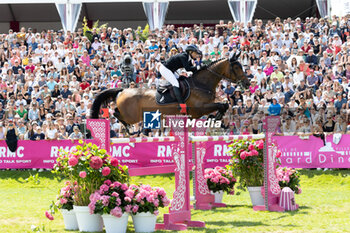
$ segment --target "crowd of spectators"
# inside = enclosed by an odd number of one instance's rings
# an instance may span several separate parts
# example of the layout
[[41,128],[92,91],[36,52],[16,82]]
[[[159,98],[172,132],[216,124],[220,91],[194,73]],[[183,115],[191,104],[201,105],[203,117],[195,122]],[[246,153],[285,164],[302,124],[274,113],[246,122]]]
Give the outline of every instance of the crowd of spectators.
[[[228,22],[220,21],[217,25],[207,26],[200,24],[189,27],[176,27],[167,25],[150,33],[144,41],[132,28],[122,29],[107,27],[92,30],[90,39],[84,35],[82,28],[78,28],[76,32],[66,32],[49,30],[35,33],[31,28],[21,28],[20,33],[9,30],[8,34],[0,34],[0,139],[3,139],[6,129],[11,122],[17,127],[19,139],[43,140],[66,139],[78,139],[85,136],[84,120],[88,117],[95,95],[105,89],[118,87],[137,88],[155,88],[163,81],[155,69],[157,62],[163,62],[171,56],[184,51],[189,44],[196,44],[204,55],[193,62],[197,65],[205,65],[222,58],[227,58],[240,52],[239,60],[252,85],[246,91],[224,79],[217,88],[217,101],[228,102],[231,107],[223,119],[221,133],[230,134],[262,133],[262,118],[267,115],[280,115],[282,124],[279,133],[285,135],[335,133],[350,133],[349,123],[350,95],[349,89],[350,69],[350,22],[348,18],[334,16],[329,18],[284,19],[278,18],[264,22],[258,19],[246,25],[238,22]],[[112,115],[116,104],[112,102],[108,106],[112,124],[112,137],[121,137],[125,135],[120,124]],[[131,58],[131,74],[124,68],[126,55]],[[141,131],[140,127],[134,125],[133,131]],[[191,75],[185,72],[180,72],[186,75]]]

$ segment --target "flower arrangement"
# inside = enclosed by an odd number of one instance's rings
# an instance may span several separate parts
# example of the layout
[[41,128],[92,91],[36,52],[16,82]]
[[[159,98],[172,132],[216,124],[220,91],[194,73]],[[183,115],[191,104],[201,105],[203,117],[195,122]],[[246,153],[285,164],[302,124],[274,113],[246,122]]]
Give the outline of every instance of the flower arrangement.
[[301,190],[299,182],[300,182],[300,175],[298,171],[294,169],[285,167],[278,167],[276,170],[276,174],[279,182],[280,188],[283,189],[284,187],[288,187],[292,189],[293,190],[295,194],[301,194],[302,190]]
[[125,213],[130,213],[132,209],[132,201],[134,193],[127,184],[118,182],[113,182],[109,180],[106,180],[103,185],[101,185],[99,189],[92,194],[91,193],[90,200],[89,208],[91,214],[108,214],[112,215],[116,217],[121,217]]
[[170,205],[170,200],[167,196],[165,191],[163,188],[153,187],[152,187],[148,185],[141,185],[137,186],[135,185],[131,185],[130,188],[130,192],[133,191],[134,196],[132,202],[132,206],[131,213],[134,214],[140,213],[144,212],[145,213],[149,212],[155,215],[159,215],[159,208],[162,208]]
[[70,181],[66,181],[65,185],[64,187],[60,189],[58,196],[57,194],[56,202],[52,201],[52,203],[50,206],[50,211],[46,211],[45,214],[46,217],[50,220],[54,220],[54,219],[53,215],[60,209],[72,210],[74,201],[73,199],[74,191],[74,183],[73,185]]
[[53,171],[54,173],[61,174],[70,180],[75,181],[73,201],[74,199],[74,205],[81,206],[87,206],[90,202],[89,197],[96,190],[107,180],[118,181],[122,183],[128,182],[129,178],[127,166],[120,166],[118,159],[112,157],[106,153],[106,151],[91,143],[85,143],[80,139],[79,144],[74,151],[69,152],[61,151]]
[[153,214],[158,215],[159,211],[159,208],[168,206],[170,204],[170,200],[167,198],[166,193],[163,188],[153,188],[148,185],[139,185],[141,186],[123,184],[119,182],[112,182],[108,180],[103,183],[98,190],[92,194],[91,193],[90,200],[89,208],[91,214],[108,214],[112,215],[116,217],[121,217],[124,213],[128,213],[135,214],[145,212],[150,212]]
[[234,176],[239,178],[240,184],[239,189],[248,186],[263,186],[264,175],[263,158],[264,140],[237,140],[233,144],[229,145],[230,149],[229,153],[233,154],[232,155],[232,159],[226,167],[229,170],[231,170]]
[[224,191],[228,194],[233,195],[234,193],[234,186],[236,182],[236,180],[233,175],[231,171],[226,169],[222,167],[217,166],[213,169],[211,168],[205,169],[205,172],[204,176],[207,181],[208,188],[213,192]]

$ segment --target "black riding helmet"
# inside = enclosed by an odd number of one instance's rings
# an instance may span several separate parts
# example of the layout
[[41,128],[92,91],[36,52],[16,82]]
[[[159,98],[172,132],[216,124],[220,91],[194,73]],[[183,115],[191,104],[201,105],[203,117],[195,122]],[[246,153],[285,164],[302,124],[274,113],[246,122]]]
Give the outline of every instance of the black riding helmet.
[[188,47],[187,45],[186,51],[185,49],[186,53],[189,53],[191,51],[195,52],[201,55],[202,55],[202,53],[198,48],[197,46],[193,45],[189,45]]

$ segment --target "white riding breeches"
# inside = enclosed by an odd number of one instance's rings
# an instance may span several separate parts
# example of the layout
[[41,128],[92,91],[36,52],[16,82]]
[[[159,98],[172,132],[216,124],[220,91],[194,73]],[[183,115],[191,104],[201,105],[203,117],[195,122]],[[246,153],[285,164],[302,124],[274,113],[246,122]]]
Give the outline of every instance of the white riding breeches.
[[160,63],[158,67],[158,70],[163,77],[169,82],[171,83],[171,85],[179,88],[179,83],[174,73],[163,65],[163,64]]

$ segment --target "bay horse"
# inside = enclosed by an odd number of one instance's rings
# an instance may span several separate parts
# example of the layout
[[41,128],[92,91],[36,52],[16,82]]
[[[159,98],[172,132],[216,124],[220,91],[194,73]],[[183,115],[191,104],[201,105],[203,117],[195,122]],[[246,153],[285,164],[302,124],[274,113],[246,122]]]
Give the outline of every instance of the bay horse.
[[[195,73],[189,82],[191,90],[190,95],[186,102],[188,109],[188,114],[193,118],[197,119],[203,116],[217,111],[222,117],[228,108],[228,103],[215,103],[216,88],[221,80],[225,79],[231,82],[238,84],[244,88],[248,88],[250,84],[249,80],[245,75],[241,65],[237,59],[238,55],[234,55],[231,59],[221,59],[213,62],[199,71]],[[91,109],[91,118],[95,119],[99,118],[100,110],[101,106],[107,103],[111,100],[116,101],[117,107],[114,114],[117,119],[125,125],[128,130],[128,125],[137,123],[143,121],[143,111],[158,111],[163,115],[173,115],[180,114],[180,110],[177,103],[165,105],[157,105],[155,98],[157,90],[151,89],[127,88],[128,89],[116,88],[111,88],[103,91],[96,96]]]

